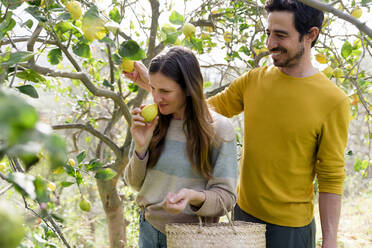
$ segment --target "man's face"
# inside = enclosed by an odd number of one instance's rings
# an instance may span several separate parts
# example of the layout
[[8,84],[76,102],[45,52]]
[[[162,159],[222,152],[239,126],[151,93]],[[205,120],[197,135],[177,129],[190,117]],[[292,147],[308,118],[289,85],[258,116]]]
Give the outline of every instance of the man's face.
[[275,66],[282,67],[293,67],[299,64],[303,57],[305,50],[303,39],[300,42],[300,36],[299,32],[295,29],[294,22],[294,18],[293,13],[285,11],[273,11],[268,16],[268,26],[266,30],[267,36],[266,44],[272,58]]

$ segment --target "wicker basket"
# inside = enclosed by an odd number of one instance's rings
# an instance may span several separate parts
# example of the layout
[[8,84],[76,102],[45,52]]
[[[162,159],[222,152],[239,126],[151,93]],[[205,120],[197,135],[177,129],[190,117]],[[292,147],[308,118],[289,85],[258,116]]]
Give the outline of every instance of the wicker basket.
[[195,224],[172,224],[166,225],[167,244],[167,248],[266,248],[266,241],[265,236],[266,226],[262,224],[238,221],[227,223]]
[[199,224],[193,223],[188,224],[182,223],[175,223],[166,225],[167,248],[266,248],[266,239],[265,237],[266,225],[257,223],[238,221],[232,221],[228,214],[228,212],[221,198],[218,199],[223,207],[224,211],[229,223],[203,223],[202,219],[199,215]]

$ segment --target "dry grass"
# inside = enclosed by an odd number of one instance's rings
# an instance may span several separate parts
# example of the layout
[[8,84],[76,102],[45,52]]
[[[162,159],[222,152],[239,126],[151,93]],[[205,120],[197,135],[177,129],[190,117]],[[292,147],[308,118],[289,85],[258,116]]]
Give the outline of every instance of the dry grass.
[[[338,248],[372,248],[372,191],[370,188],[367,192],[363,192],[352,196],[344,197],[342,205],[341,215],[338,234]],[[317,247],[321,247],[321,229],[317,204],[316,203],[315,216],[316,214],[317,232]]]

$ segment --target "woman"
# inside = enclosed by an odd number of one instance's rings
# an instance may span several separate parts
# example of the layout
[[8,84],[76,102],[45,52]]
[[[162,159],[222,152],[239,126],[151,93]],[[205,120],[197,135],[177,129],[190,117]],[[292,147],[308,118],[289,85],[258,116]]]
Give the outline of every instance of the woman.
[[190,50],[180,47],[170,48],[165,54],[160,54],[151,61],[148,73],[142,64],[136,63],[134,73],[126,75],[134,81],[139,80],[148,81],[154,102],[158,105],[160,114],[150,123],[144,122],[144,118],[140,115],[141,109],[137,108],[132,111],[132,122],[131,131],[133,139],[131,158],[125,170],[125,182],[139,192],[136,200],[141,208],[139,243],[139,248],[166,247],[165,225],[169,223],[189,223],[198,221],[198,215],[204,217],[209,222],[218,222],[218,217],[224,214],[221,200],[228,210],[234,206],[236,200],[235,189],[237,178],[237,160],[234,130],[230,120],[208,109],[203,93],[203,80],[198,61]]

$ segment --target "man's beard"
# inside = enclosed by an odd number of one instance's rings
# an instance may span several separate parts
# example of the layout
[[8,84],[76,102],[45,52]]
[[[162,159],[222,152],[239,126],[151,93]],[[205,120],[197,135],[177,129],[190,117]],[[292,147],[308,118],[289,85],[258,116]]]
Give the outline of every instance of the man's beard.
[[[301,42],[301,44],[295,55],[287,58],[283,61],[281,61],[278,59],[273,59],[274,65],[278,67],[291,67],[296,66],[301,58],[304,54],[305,50],[303,45]],[[285,48],[281,47],[278,47],[271,50],[272,51],[279,51],[283,53],[281,54],[288,54],[287,50]]]

